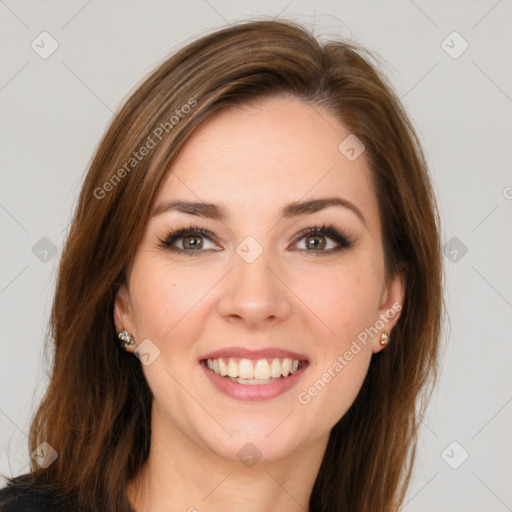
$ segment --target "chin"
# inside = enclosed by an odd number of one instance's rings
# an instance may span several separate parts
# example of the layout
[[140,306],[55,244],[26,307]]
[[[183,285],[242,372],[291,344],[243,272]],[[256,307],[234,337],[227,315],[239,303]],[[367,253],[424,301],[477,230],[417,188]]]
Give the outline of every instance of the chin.
[[281,459],[300,448],[302,442],[306,442],[304,424],[296,425],[290,421],[293,413],[285,420],[286,414],[282,414],[278,417],[269,417],[265,419],[241,418],[224,423],[224,427],[233,437],[226,432],[222,430],[212,439],[211,432],[203,432],[203,441],[214,454],[231,461],[241,462],[248,467],[256,461],[267,462]]

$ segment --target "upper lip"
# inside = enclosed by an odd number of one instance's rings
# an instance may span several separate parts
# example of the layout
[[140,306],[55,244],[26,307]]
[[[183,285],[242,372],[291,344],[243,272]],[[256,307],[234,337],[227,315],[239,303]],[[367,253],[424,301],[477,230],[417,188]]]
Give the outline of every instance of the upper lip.
[[241,347],[227,347],[209,353],[200,358],[201,360],[221,358],[222,357],[229,357],[250,359],[254,360],[270,358],[288,358],[306,362],[308,359],[305,355],[281,348],[275,348],[271,347],[262,349],[254,350]]

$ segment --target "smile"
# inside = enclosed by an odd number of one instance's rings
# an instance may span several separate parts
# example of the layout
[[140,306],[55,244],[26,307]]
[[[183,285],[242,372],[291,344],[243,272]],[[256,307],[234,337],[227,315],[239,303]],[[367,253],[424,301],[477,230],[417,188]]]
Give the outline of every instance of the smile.
[[310,364],[305,355],[278,348],[271,348],[256,350],[250,350],[239,347],[226,348],[204,355],[199,362],[207,378],[214,387],[223,394],[236,400],[249,401],[263,401],[275,398],[293,388],[303,376]]
[[253,385],[261,385],[270,383],[278,379],[284,378],[294,374],[302,368],[305,362],[297,359],[285,358],[265,358],[256,360],[252,360],[244,358],[224,358],[221,357],[213,359],[206,359],[207,368],[219,376],[224,377],[240,384]]

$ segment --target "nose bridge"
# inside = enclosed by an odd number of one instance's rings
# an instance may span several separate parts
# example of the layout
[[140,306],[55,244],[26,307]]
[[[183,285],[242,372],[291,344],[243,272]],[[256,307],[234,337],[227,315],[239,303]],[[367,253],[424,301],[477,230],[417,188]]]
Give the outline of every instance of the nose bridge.
[[284,319],[289,313],[290,307],[287,289],[280,280],[274,267],[276,262],[272,258],[271,252],[257,247],[248,239],[247,243],[242,242],[233,256],[233,268],[229,275],[220,300],[220,306],[221,314],[226,317],[237,317],[250,323],[254,323],[270,319]]

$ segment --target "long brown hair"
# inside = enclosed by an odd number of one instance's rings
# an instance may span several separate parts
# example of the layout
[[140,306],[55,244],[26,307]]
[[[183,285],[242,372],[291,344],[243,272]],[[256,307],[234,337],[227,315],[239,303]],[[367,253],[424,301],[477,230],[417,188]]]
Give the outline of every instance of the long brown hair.
[[49,387],[30,428],[30,451],[45,441],[58,452],[58,458],[45,470],[32,460],[31,473],[66,494],[76,495],[78,510],[130,511],[125,485],[140,469],[149,456],[152,395],[137,358],[120,348],[113,323],[113,300],[125,277],[124,272],[142,237],[156,190],[182,146],[206,118],[221,109],[270,96],[290,95],[331,112],[364,143],[380,209],[387,276],[403,269],[407,270],[406,291],[401,317],[392,332],[387,349],[373,356],[367,376],[353,405],[331,431],[330,438],[310,500],[310,511],[391,512],[401,505],[411,473],[419,423],[435,379],[439,351],[443,280],[439,217],[431,181],[418,139],[397,97],[364,50],[342,40],[321,43],[297,23],[279,21],[253,21],[233,25],[196,40],[164,61],[135,91],[117,113],[101,141],[84,182],[60,264],[50,324],[49,350],[55,350]]

